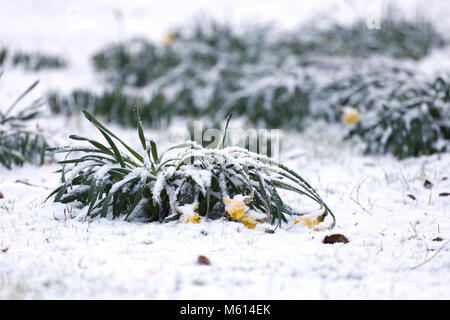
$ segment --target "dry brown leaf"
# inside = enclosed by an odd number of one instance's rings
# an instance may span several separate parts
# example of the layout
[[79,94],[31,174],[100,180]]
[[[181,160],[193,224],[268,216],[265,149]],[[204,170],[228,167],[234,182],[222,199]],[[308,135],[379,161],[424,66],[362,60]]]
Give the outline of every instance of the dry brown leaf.
[[324,237],[323,242],[323,243],[327,244],[342,243],[348,243],[349,241],[344,235],[340,234],[331,234],[333,235],[326,236]]
[[203,265],[209,265],[211,264],[209,259],[205,256],[204,255],[200,255],[199,257],[198,255],[198,264]]

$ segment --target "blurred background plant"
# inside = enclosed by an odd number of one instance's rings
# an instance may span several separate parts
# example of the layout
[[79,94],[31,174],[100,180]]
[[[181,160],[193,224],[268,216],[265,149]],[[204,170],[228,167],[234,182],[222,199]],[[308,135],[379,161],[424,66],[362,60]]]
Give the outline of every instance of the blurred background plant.
[[[104,81],[104,91],[76,90],[66,96],[54,90],[47,95],[52,112],[69,114],[85,109],[107,121],[134,126],[134,107],[138,107],[144,124],[159,127],[169,124],[174,117],[203,118],[217,127],[229,112],[243,119],[247,127],[277,128],[303,130],[306,119],[322,119],[329,122],[338,122],[349,107],[355,112],[347,138],[359,136],[365,145],[367,153],[391,153],[400,158],[440,152],[447,149],[448,136],[446,126],[449,104],[440,86],[425,84],[433,81],[411,66],[411,62],[427,56],[432,50],[447,45],[449,41],[434,28],[432,23],[421,15],[414,20],[403,18],[399,11],[391,6],[383,17],[381,29],[368,30],[365,20],[359,20],[350,25],[341,25],[334,22],[308,23],[294,30],[281,32],[271,25],[253,25],[239,30],[232,25],[211,19],[197,20],[187,26],[169,31],[161,43],[153,43],[143,38],[126,40],[107,46],[92,57],[92,65]],[[417,111],[416,100],[427,106]],[[447,83],[443,74],[439,83]],[[393,137],[386,138],[390,131]]]
[[357,123],[355,127],[350,130],[347,137],[359,136],[366,145],[365,153],[390,153],[399,158],[424,155],[433,153],[450,151],[450,82],[448,77],[438,77],[433,81],[412,79],[394,90],[384,99],[377,100],[375,106],[367,110],[363,115],[362,120]]
[[417,60],[426,56],[435,48],[443,48],[447,43],[445,37],[436,30],[433,25],[425,16],[418,13],[414,20],[404,18],[399,10],[393,6],[389,6],[383,15],[379,28],[369,29],[366,19],[360,19],[349,25],[342,25],[330,20],[322,19],[320,24],[309,21],[296,30],[290,31],[278,40],[277,47],[298,55],[310,54],[315,55],[340,56],[349,56],[366,58],[374,55],[391,57],[397,59],[412,59]]
[[44,163],[45,153],[47,147],[47,143],[40,129],[36,128],[32,129],[30,122],[37,117],[43,104],[43,100],[36,100],[26,107],[18,111],[14,110],[19,103],[38,83],[37,80],[9,106],[4,113],[0,111],[0,165],[4,166],[9,169],[14,165],[22,165],[26,162],[40,165]]
[[27,52],[18,50],[13,52],[7,48],[0,48],[0,67],[10,65],[13,67],[20,67],[27,71],[36,72],[45,69],[61,69],[66,67],[68,63],[64,58],[54,55],[45,54],[38,52]]

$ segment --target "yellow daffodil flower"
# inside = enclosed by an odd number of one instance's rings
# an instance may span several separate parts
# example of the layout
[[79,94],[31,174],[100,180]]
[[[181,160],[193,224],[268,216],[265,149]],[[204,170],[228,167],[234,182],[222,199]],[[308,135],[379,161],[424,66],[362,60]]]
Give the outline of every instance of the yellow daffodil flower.
[[354,124],[358,121],[360,116],[358,110],[354,108],[349,107],[345,107],[344,109],[343,107],[343,119],[346,124],[350,125]]
[[186,223],[200,223],[200,217],[198,213],[196,212],[198,208],[198,206],[194,206],[193,204],[188,204],[190,205],[185,205],[179,208],[175,206],[175,208],[176,212],[180,214],[180,221]]
[[225,210],[228,214],[233,220],[237,220],[241,219],[244,216],[245,212],[245,208],[243,204],[237,200],[223,200],[226,202],[225,209]]
[[200,217],[196,212],[195,214],[188,216],[186,220],[186,223],[196,223],[194,224],[200,223]]
[[302,216],[295,220],[294,223],[295,224],[302,222],[308,227],[311,228],[320,223],[320,221],[316,218],[318,217],[308,216]]
[[176,36],[176,34],[174,33],[169,33],[165,35],[164,40],[163,39],[164,44],[169,45],[175,40]]

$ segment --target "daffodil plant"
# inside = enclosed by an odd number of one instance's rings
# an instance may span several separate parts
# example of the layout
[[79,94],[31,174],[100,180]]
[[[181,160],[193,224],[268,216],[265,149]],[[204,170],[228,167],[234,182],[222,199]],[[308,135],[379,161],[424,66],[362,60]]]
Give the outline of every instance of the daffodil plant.
[[317,193],[300,175],[267,157],[239,147],[226,147],[226,129],[221,145],[214,149],[205,148],[193,141],[189,141],[172,147],[160,155],[155,142],[145,137],[141,121],[138,122],[138,135],[142,148],[141,152],[135,151],[86,111],[85,116],[103,135],[108,144],[75,135],[71,136],[73,140],[85,142],[89,146],[80,146],[53,148],[51,152],[68,154],[66,159],[61,161],[61,184],[49,195],[54,197],[54,202],[71,203],[81,206],[80,216],[86,218],[105,217],[167,222],[173,220],[188,223],[196,223],[210,219],[223,219],[239,222],[251,229],[259,223],[279,224],[303,216],[304,212],[298,212],[286,204],[279,195],[280,190],[291,191],[316,203],[321,212],[314,219],[314,226],[330,215],[334,224],[334,215]]
[[9,169],[14,165],[21,165],[27,162],[41,165],[44,161],[44,157],[47,147],[47,143],[42,133],[39,129],[33,128],[29,125],[30,120],[34,119],[38,116],[42,105],[42,101],[37,100],[27,107],[15,112],[17,107],[22,99],[39,83],[36,81],[23,93],[3,112],[0,111],[0,166],[4,166]]
[[366,153],[390,153],[399,158],[424,155],[440,152],[448,152],[450,148],[450,77],[443,75],[431,80],[413,79],[402,87],[394,91],[390,95],[379,101],[377,107],[365,111],[360,117],[356,110],[348,109],[344,115],[344,122],[355,124],[348,133],[347,138],[356,136],[366,144]]

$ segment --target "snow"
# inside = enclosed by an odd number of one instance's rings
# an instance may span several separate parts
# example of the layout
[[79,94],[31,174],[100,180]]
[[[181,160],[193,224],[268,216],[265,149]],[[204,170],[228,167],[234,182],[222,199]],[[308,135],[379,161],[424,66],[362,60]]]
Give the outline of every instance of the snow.
[[[306,176],[337,215],[337,227],[332,231],[316,232],[298,224],[288,230],[287,226],[271,234],[264,233],[264,225],[251,230],[235,222],[214,221],[197,224],[169,223],[131,223],[101,219],[90,222],[69,219],[71,209],[61,205],[42,202],[58,181],[60,174],[49,174],[57,169],[55,165],[38,168],[28,165],[13,172],[0,169],[0,189],[6,198],[0,201],[0,247],[9,251],[0,254],[0,298],[88,298],[205,299],[215,298],[232,299],[249,298],[253,299],[350,298],[448,298],[450,258],[447,246],[434,258],[419,268],[410,270],[429,258],[446,243],[450,230],[449,211],[450,197],[438,197],[439,193],[450,191],[450,154],[398,161],[388,157],[362,157],[350,147],[332,146],[334,141],[328,141],[312,154],[286,161],[287,165]],[[321,243],[324,236],[333,233],[342,233],[351,241],[347,244],[326,245]],[[306,134],[290,136],[293,144],[303,141],[302,149],[309,150],[314,143]],[[202,254],[209,258],[213,265],[206,267],[196,265],[196,258]],[[20,184],[17,180],[28,181],[43,187],[38,188]],[[425,178],[435,183],[432,189],[423,188]],[[442,243],[432,240],[442,236]]]
[[[342,127],[318,122],[308,124],[304,133],[283,132],[281,162],[307,179],[337,216],[337,226],[331,231],[313,231],[300,224],[284,225],[272,234],[266,233],[267,223],[250,230],[236,222],[202,220],[199,224],[172,222],[166,224],[130,222],[100,218],[90,221],[71,218],[84,212],[77,207],[43,201],[59,183],[58,166],[54,164],[38,167],[27,165],[10,171],[0,167],[0,192],[5,196],[0,201],[0,299],[83,299],[87,298],[140,299],[450,299],[450,196],[439,196],[450,191],[450,153],[399,160],[387,156],[363,156],[359,145],[342,140],[344,133]],[[62,54],[70,60],[68,70],[26,74],[19,70],[6,70],[0,81],[0,101],[12,101],[37,78],[42,79],[38,89],[32,93],[28,101],[43,95],[49,87],[64,90],[82,86],[95,89],[98,81],[90,69],[87,58],[104,45],[117,40],[119,36],[144,36],[159,40],[174,25],[189,21],[192,14],[204,10],[218,17],[240,21],[247,16],[256,21],[276,20],[282,27],[291,27],[310,14],[332,8],[337,17],[347,22],[353,17],[370,9],[361,1],[354,1],[354,8],[340,1],[324,1],[319,4],[300,4],[296,1],[274,1],[262,6],[256,1],[228,4],[224,1],[193,1],[181,9],[176,1],[152,2],[136,1],[78,1],[73,6],[49,0],[2,3],[0,36],[2,45]],[[70,133],[100,139],[98,131],[79,115],[68,117],[47,115],[47,119],[39,119],[40,128],[45,128],[53,146],[73,144],[68,138]],[[166,130],[144,130],[164,149],[180,136],[180,127],[187,127],[183,119],[178,119]],[[448,19],[442,19],[450,10],[444,1],[427,1],[429,12],[443,28],[448,27]],[[419,68],[439,70],[449,51],[445,48],[418,62]],[[137,130],[109,124],[112,131],[133,147],[140,148]],[[346,244],[322,244],[322,238],[333,233],[342,233],[351,241]],[[291,205],[303,204],[300,199],[287,192],[286,199]],[[198,255],[208,256],[211,266],[197,265]],[[423,187],[425,179],[434,183],[431,189]],[[400,1],[402,7],[412,9],[410,2]],[[444,241],[432,241],[440,236]]]

